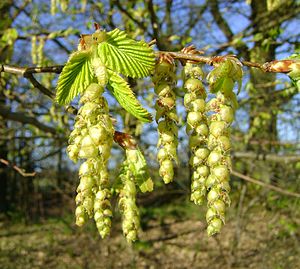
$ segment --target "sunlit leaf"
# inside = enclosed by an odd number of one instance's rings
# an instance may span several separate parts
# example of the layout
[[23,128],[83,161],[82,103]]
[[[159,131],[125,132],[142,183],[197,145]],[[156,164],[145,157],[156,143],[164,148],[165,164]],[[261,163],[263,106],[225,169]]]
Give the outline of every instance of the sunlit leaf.
[[108,69],[109,79],[107,87],[112,93],[123,108],[131,114],[142,121],[146,122],[150,122],[152,120],[152,116],[151,115],[147,110],[142,107],[140,103],[136,98],[134,94],[130,88],[127,82],[120,76],[114,72]]
[[134,78],[136,78],[148,76],[153,69],[155,64],[155,56],[152,49],[148,45],[145,41],[136,41],[128,37],[127,37],[126,33],[118,29],[112,31],[107,33],[108,38],[105,41],[98,44],[98,54],[102,61],[106,66],[112,70],[127,76]]
[[81,52],[76,52],[71,55],[68,61],[64,67],[59,77],[57,86],[56,97],[56,101],[60,104],[64,105],[69,103],[73,98],[84,91],[92,82],[94,77],[93,72],[91,65],[90,58],[90,52],[79,51]]

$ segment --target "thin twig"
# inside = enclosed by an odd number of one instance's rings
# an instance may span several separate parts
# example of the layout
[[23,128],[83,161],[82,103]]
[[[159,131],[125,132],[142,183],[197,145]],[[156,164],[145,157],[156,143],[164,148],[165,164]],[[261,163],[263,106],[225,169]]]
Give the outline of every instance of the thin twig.
[[34,177],[36,174],[36,172],[33,172],[29,173],[25,172],[25,170],[19,167],[14,164],[11,163],[7,160],[0,158],[0,163],[1,163],[13,169],[18,172],[18,173],[24,177]]
[[295,197],[300,198],[300,193],[291,192],[267,183],[260,181],[246,175],[240,173],[236,171],[232,171],[231,174],[249,182],[259,185],[263,187],[268,188],[279,193],[286,195]]

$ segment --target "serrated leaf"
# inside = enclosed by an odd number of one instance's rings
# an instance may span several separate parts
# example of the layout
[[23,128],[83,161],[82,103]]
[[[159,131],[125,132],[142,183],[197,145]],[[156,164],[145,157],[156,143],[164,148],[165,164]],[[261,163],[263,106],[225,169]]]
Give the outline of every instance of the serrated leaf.
[[70,103],[73,98],[84,91],[90,84],[93,80],[93,71],[91,66],[90,57],[90,52],[80,51],[81,52],[76,52],[71,55],[68,61],[64,67],[59,77],[57,86],[56,95],[56,101],[60,104],[64,105]]
[[112,31],[107,33],[107,40],[98,44],[98,54],[102,61],[106,66],[112,70],[127,76],[134,78],[139,78],[148,76],[154,68],[155,62],[155,56],[153,50],[149,47],[147,43],[143,41],[136,41],[128,37],[125,32],[118,29]]
[[134,177],[135,177],[136,183],[141,191],[142,192],[151,192],[153,189],[153,182],[149,174],[148,167],[144,156],[139,148],[135,148],[137,149],[126,149],[126,158],[128,165],[129,168]]
[[128,84],[124,79],[114,72],[110,70],[107,70],[109,75],[109,79],[107,87],[112,93],[123,108],[131,114],[140,120],[144,122],[148,122],[152,121],[152,117],[150,113],[145,109],[142,107],[140,103],[136,98],[134,94]]

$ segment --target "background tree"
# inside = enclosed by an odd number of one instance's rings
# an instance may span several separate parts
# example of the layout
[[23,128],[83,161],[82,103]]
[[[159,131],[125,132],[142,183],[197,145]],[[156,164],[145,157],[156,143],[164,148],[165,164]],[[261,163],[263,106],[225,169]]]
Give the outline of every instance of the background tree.
[[[108,31],[118,28],[126,31],[132,38],[139,39],[143,38],[148,42],[156,38],[155,50],[164,51],[179,51],[185,46],[193,44],[208,56],[224,55],[232,53],[242,60],[260,63],[286,58],[299,50],[299,15],[300,7],[298,1],[221,1],[179,1],[175,0],[155,1],[90,0],[86,1],[16,1],[1,1],[0,46],[1,79],[0,96],[0,212],[11,218],[18,214],[30,221],[35,219],[46,220],[51,216],[62,216],[59,220],[66,220],[74,236],[103,252],[95,240],[89,239],[87,229],[78,236],[67,216],[75,209],[73,200],[78,180],[76,174],[78,167],[71,164],[65,154],[67,141],[78,105],[77,98],[67,110],[53,102],[58,75],[69,54],[76,49],[80,34],[93,32],[93,22],[98,22]],[[284,268],[296,265],[299,249],[299,199],[272,192],[266,186],[278,191],[299,194],[299,94],[296,88],[285,75],[265,74],[261,69],[244,67],[245,76],[242,90],[238,97],[239,105],[232,131],[233,151],[232,205],[226,230],[220,237],[220,250],[216,250],[218,238],[209,240],[198,237],[201,225],[185,223],[181,228],[170,224],[173,220],[180,221],[203,219],[203,211],[189,204],[187,200],[190,185],[189,176],[187,141],[183,124],[186,117],[182,102],[178,101],[177,108],[180,115],[179,124],[179,164],[175,172],[173,185],[161,186],[156,158],[156,123],[142,124],[124,110],[106,92],[111,114],[116,120],[116,129],[134,135],[146,155],[157,190],[151,194],[140,196],[138,201],[142,208],[142,228],[151,233],[152,224],[159,226],[157,237],[149,237],[137,246],[138,250],[131,252],[132,259],[121,258],[123,265],[140,266],[142,261],[152,264],[146,257],[156,258],[153,266],[159,266],[158,242],[165,242],[166,253],[173,253],[176,246],[183,246],[181,234],[197,238],[190,246],[193,251],[186,250],[192,257],[182,266],[193,266],[203,259],[203,253],[209,253],[205,263],[217,267],[225,261],[229,268],[248,266],[245,256],[255,265],[255,259],[249,254],[255,248],[250,244],[243,250],[243,236],[249,239],[249,229],[260,235],[264,246],[258,250],[267,257],[263,263],[264,269],[279,263]],[[152,113],[155,95],[151,79],[137,80],[129,78],[129,82],[139,99]],[[115,145],[113,149],[114,159],[109,165],[112,172],[121,164],[121,149]],[[184,96],[179,64],[176,96]],[[267,226],[248,226],[255,221],[265,223],[269,220],[275,233],[265,231]],[[266,218],[258,219],[260,214],[253,214],[257,209],[265,211]],[[114,251],[114,247],[105,242],[103,248]],[[278,255],[271,255],[268,248],[272,246]],[[111,267],[117,266],[114,261],[105,259]],[[207,240],[210,252],[205,251],[203,246]],[[256,180],[265,187],[246,182]],[[165,264],[172,262],[164,255]],[[84,259],[81,255],[80,265],[84,266]],[[179,255],[174,261],[183,262]],[[46,67],[41,70],[33,68],[36,66]],[[277,249],[288,249],[292,254]],[[97,259],[91,258],[91,267]],[[205,73],[212,69],[204,66]],[[6,253],[7,248],[1,248],[2,253]],[[1,254],[0,261],[7,261]]]

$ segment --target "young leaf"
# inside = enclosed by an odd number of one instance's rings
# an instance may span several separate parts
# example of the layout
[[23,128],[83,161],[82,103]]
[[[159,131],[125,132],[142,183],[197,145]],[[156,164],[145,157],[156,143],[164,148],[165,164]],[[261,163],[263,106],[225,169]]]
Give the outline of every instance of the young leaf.
[[150,122],[152,121],[152,117],[150,113],[145,109],[144,109],[136,98],[134,94],[130,88],[128,84],[124,79],[114,72],[108,69],[109,77],[109,79],[107,87],[112,93],[118,101],[123,108],[131,114],[140,120],[144,122]]
[[81,52],[76,52],[71,55],[68,61],[64,67],[59,77],[57,86],[56,97],[56,101],[60,104],[64,105],[69,103],[73,98],[83,91],[89,86],[93,79],[93,72],[90,61],[90,52],[79,51]]
[[151,192],[153,189],[153,182],[151,178],[150,177],[146,161],[140,149],[136,148],[137,149],[126,149],[126,159],[130,170],[134,176],[136,183],[139,187],[142,193],[143,192]]
[[235,59],[227,59],[223,62],[222,62],[211,71],[208,76],[207,79],[210,85],[210,91],[213,93],[221,92],[226,94],[230,94],[229,93],[228,91],[232,91],[233,89],[234,83],[237,82],[238,84],[238,92],[239,92],[241,88],[242,78],[243,74],[241,66]]
[[108,39],[98,44],[98,54],[102,61],[106,66],[112,70],[122,74],[133,78],[137,78],[144,77],[148,76],[153,69],[155,64],[155,56],[152,49],[143,41],[136,41],[128,37],[127,37],[126,33],[118,29],[112,31],[107,33]]

